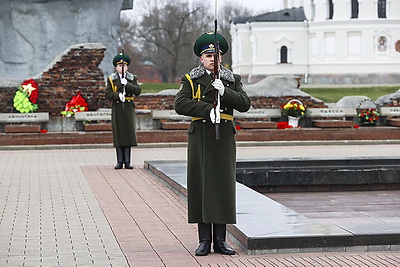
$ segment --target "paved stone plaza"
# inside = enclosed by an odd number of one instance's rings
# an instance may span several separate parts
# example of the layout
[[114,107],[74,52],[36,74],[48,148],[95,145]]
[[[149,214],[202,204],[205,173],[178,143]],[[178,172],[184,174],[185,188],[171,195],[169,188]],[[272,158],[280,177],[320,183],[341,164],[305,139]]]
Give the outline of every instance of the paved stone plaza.
[[[154,176],[143,169],[143,161],[148,160],[184,160],[186,156],[186,147],[149,147],[141,146],[133,150],[134,170],[114,170],[115,152],[110,146],[100,147],[75,148],[68,146],[42,150],[37,147],[26,147],[18,149],[14,147],[2,147],[0,153],[0,266],[400,266],[400,252],[356,252],[302,253],[258,255],[254,256],[247,255],[237,248],[237,255],[225,256],[213,253],[206,257],[195,257],[193,252],[197,246],[197,227],[186,222],[186,201],[168,189]],[[376,145],[333,145],[283,146],[279,145],[253,146],[239,146],[238,151],[238,159],[263,158],[322,157],[326,158],[380,156],[400,156],[400,144],[378,144]],[[350,200],[359,197],[349,192],[346,197]],[[374,216],[381,216],[379,212],[373,212]]]

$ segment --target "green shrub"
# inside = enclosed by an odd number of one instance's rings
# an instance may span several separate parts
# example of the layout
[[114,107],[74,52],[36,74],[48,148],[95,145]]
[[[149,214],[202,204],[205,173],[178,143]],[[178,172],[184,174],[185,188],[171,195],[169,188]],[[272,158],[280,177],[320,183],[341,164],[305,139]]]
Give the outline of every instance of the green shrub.
[[168,89],[177,89],[179,88],[179,84],[175,83],[145,83],[141,84],[142,93],[157,93],[163,90]]

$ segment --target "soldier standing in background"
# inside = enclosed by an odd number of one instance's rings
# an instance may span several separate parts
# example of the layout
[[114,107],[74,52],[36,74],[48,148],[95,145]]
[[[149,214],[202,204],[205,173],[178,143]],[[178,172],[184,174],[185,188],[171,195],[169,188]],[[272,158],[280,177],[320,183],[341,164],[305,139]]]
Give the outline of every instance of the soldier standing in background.
[[[195,252],[195,256],[204,256],[210,253],[212,240],[214,252],[231,255],[236,253],[225,241],[226,237],[226,224],[236,224],[236,146],[235,137],[236,131],[233,119],[233,109],[246,113],[252,102],[242,87],[241,77],[221,65],[221,56],[228,51],[228,44],[225,38],[218,34],[219,51],[215,51],[214,33],[205,33],[198,38],[194,45],[194,52],[199,57],[201,64],[182,77],[180,88],[175,100],[175,110],[179,114],[193,117],[188,132],[189,139],[188,145],[187,191],[188,199],[188,223],[198,223],[199,245]],[[219,140],[216,140],[216,116],[214,104],[217,93],[220,97],[220,107],[218,112],[220,116],[219,131]],[[212,77],[214,71],[214,63],[219,65],[219,77]],[[218,62],[214,62],[214,52],[218,55]]]
[[131,159],[131,146],[137,146],[135,123],[135,108],[133,95],[139,96],[142,90],[138,84],[136,76],[128,72],[128,66],[131,60],[126,54],[120,53],[114,57],[113,62],[116,72],[107,78],[107,85],[105,93],[106,98],[112,101],[112,121],[113,143],[114,147],[116,147],[117,163],[114,169],[122,169],[124,165],[126,169],[133,169],[133,167],[130,163]]

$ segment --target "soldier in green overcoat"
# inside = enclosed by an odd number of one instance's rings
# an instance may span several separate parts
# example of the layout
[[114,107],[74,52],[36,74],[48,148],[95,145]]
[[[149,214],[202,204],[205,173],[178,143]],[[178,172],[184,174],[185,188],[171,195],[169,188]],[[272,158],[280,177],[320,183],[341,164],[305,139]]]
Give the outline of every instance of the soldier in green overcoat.
[[106,98],[112,101],[112,121],[113,143],[114,147],[116,147],[117,163],[114,169],[121,169],[124,165],[126,169],[133,169],[133,167],[130,163],[131,157],[131,146],[137,146],[135,123],[135,114],[134,95],[137,96],[141,94],[141,89],[138,84],[137,77],[131,73],[128,72],[128,66],[131,60],[126,54],[120,53],[113,58],[113,65],[115,66],[116,72],[107,78],[107,85],[105,93]]
[[[236,131],[233,119],[233,111],[246,112],[250,108],[251,100],[243,89],[240,75],[234,74],[229,70],[221,65],[222,55],[228,51],[228,43],[222,35],[217,34],[217,39],[219,44],[218,63],[214,62],[214,43],[215,37],[214,33],[205,33],[198,38],[194,45],[194,52],[199,58],[201,64],[182,77],[180,88],[175,100],[175,110],[179,114],[193,117],[188,132],[188,156],[187,179],[188,211],[188,223],[198,223],[199,241],[199,246],[195,251],[196,256],[204,256],[210,253],[212,241],[214,252],[231,255],[236,253],[225,241],[226,235],[226,224],[236,224],[236,197],[235,193],[236,173],[236,148],[235,137]],[[213,77],[214,63],[219,65],[219,77]],[[214,102],[217,94],[220,99],[220,105],[215,113]],[[219,124],[219,138],[217,141],[215,126]]]

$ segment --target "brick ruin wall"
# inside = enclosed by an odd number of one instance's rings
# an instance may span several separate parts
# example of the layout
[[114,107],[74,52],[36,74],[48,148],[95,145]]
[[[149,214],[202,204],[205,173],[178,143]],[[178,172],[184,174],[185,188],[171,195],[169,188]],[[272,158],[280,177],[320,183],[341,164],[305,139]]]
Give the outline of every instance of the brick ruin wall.
[[[110,107],[109,101],[105,99],[105,84],[103,71],[98,67],[104,57],[105,48],[88,48],[84,46],[77,47],[73,47],[52,66],[46,71],[42,73],[38,79],[34,79],[39,87],[39,94],[37,102],[39,108],[36,112],[49,112],[51,116],[61,116],[60,112],[64,110],[67,103],[79,92],[85,99],[91,109],[95,110],[101,107]],[[0,112],[4,113],[17,112],[13,107],[13,100],[17,87],[9,88],[0,88],[2,92],[0,95]],[[32,77],[26,77],[27,80]]]

